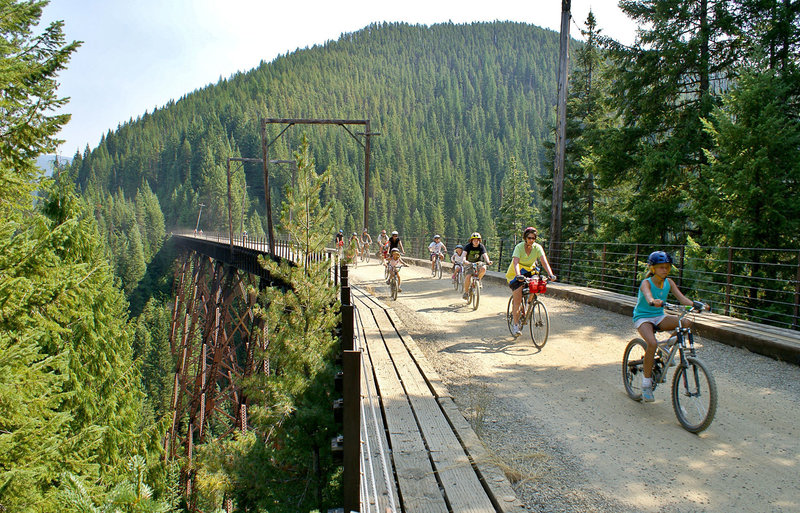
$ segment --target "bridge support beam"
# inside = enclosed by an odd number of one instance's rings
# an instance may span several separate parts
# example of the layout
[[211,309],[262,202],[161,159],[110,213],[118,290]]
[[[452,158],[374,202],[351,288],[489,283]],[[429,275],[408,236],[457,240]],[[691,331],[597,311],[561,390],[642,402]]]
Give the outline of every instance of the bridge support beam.
[[186,466],[181,472],[190,506],[193,486],[193,460],[194,446],[204,441],[213,430],[213,437],[225,437],[235,430],[244,431],[248,428],[248,399],[240,386],[244,378],[267,369],[266,363],[258,360],[262,353],[255,348],[266,349],[265,329],[254,316],[254,309],[258,296],[258,277],[194,252],[186,252],[177,262],[175,274],[175,298],[170,331],[170,346],[176,362],[171,407],[172,411],[171,422],[164,444],[166,459],[182,456],[187,458]]

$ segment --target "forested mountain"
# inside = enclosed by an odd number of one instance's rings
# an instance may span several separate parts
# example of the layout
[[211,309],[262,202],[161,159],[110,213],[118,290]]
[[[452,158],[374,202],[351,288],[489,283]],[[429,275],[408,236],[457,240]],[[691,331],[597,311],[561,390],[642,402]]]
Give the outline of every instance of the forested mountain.
[[[371,120],[372,128],[383,135],[373,138],[370,229],[395,228],[408,235],[425,235],[431,229],[457,236],[478,229],[492,236],[504,175],[513,156],[530,178],[545,171],[543,145],[552,124],[558,49],[558,34],[525,24],[496,22],[465,25],[443,24],[430,27],[401,24],[377,24],[320,46],[295,52],[191,94],[108,133],[97,148],[74,157],[79,183],[88,192],[105,191],[131,198],[147,183],[160,199],[167,226],[194,226],[200,201],[205,204],[203,225],[221,230],[227,226],[225,164],[228,156],[261,157],[260,117],[303,117]],[[333,200],[336,225],[351,232],[360,227],[363,207],[363,150],[343,129],[335,127],[293,128],[275,145],[270,158],[289,158],[304,130],[307,134],[319,169],[331,168],[333,179],[323,194]],[[253,207],[263,199],[263,180],[259,166],[247,167],[246,228],[252,233],[262,233],[263,206]],[[278,209],[291,169],[287,166],[273,166],[273,208]],[[235,226],[239,227],[244,186],[240,171],[234,178]],[[269,126],[270,140],[284,127]]]

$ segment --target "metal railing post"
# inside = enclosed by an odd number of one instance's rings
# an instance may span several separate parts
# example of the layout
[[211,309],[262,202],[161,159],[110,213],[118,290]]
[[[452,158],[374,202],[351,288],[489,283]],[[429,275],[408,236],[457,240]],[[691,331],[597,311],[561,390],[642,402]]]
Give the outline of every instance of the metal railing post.
[[573,257],[574,248],[575,242],[571,241],[570,245],[570,249],[568,261],[566,271],[567,279],[563,281],[569,282],[569,279],[571,275],[571,269]]
[[792,328],[796,330],[798,329],[798,312],[800,305],[800,252],[799,250],[798,255],[797,271],[795,281],[794,307],[793,308],[793,321]]
[[502,267],[502,263],[503,245],[503,240],[499,238],[499,245],[498,268],[498,272],[500,272]]
[[730,315],[730,298],[731,294],[732,274],[732,268],[733,248],[729,246],[728,251],[727,274],[727,282],[725,296],[725,314],[726,316]]
[[604,243],[603,246],[601,256],[601,288],[605,287],[605,281],[606,259],[606,243]]
[[342,479],[344,500],[344,508],[345,512],[360,511],[360,451],[361,447],[360,430],[361,421],[360,412],[361,351],[345,350],[343,354],[343,436],[344,440],[343,471]]
[[639,251],[640,247],[638,243],[635,246],[635,250],[633,262],[633,276],[632,280],[633,286],[633,291],[635,295],[637,293],[638,285],[637,275],[638,265]]

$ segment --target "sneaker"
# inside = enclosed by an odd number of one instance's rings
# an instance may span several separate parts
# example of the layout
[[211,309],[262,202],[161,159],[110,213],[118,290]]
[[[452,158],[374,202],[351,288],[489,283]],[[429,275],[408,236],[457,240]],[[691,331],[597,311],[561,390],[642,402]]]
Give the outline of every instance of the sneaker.
[[511,330],[512,336],[516,338],[516,337],[520,336],[521,332],[520,328],[518,324],[512,324]]
[[468,293],[465,292],[462,297],[462,299],[467,300],[469,296],[468,297]]
[[645,402],[653,402],[654,400],[654,396],[652,387],[644,387],[642,390],[642,400]]

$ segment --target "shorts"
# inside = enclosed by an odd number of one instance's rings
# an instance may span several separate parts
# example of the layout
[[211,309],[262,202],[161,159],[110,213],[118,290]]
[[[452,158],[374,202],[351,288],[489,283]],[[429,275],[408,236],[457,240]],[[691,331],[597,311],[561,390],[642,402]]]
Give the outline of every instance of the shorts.
[[[519,280],[516,276],[515,278],[511,280],[508,284],[512,291],[513,291],[525,285],[527,283],[523,280]],[[532,275],[530,271],[523,269],[521,271],[521,275],[529,279]]]
[[634,326],[637,330],[643,323],[649,322],[653,324],[657,329],[658,325],[668,316],[664,314],[656,317],[643,318],[637,319],[639,320],[634,321]]
[[434,256],[438,255],[438,256],[442,257],[444,256],[440,253],[431,253],[430,256],[430,260],[432,261],[434,260]]
[[469,276],[477,273],[476,269],[479,265],[481,268],[486,266],[483,262],[478,262],[472,263],[470,266],[466,261],[464,267],[466,277],[467,276]]

